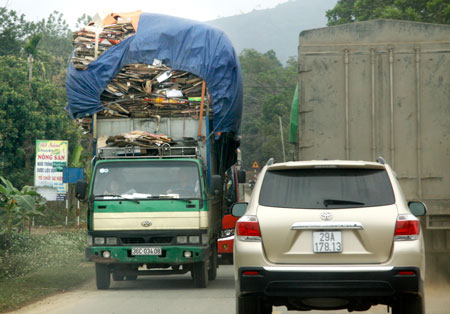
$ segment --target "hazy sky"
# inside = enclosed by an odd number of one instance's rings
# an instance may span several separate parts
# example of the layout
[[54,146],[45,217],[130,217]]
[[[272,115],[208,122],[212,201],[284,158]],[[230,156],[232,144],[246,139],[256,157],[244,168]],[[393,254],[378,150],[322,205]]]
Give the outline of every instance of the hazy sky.
[[85,13],[92,16],[96,13],[106,10],[111,10],[114,12],[126,12],[138,10],[151,13],[159,13],[177,16],[202,21],[212,20],[221,17],[247,13],[255,9],[263,9],[275,7],[279,3],[287,2],[289,0],[144,0],[48,0],[0,0],[0,6],[5,6],[9,9],[24,14],[29,21],[37,21],[47,17],[55,10],[61,12],[64,16],[70,27],[74,27],[78,17]]

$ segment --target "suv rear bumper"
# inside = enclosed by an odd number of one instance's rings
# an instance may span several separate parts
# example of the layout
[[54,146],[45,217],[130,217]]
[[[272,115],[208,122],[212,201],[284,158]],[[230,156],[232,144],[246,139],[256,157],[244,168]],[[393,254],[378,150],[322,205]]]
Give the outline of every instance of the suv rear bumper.
[[380,270],[373,267],[365,271],[364,267],[346,268],[329,268],[325,271],[319,271],[317,266],[312,270],[299,268],[294,270],[280,267],[243,267],[238,269],[239,283],[237,287],[237,296],[250,295],[272,297],[320,298],[371,297],[387,297],[402,294],[423,294],[423,284],[420,274],[420,269],[415,267],[385,267]]

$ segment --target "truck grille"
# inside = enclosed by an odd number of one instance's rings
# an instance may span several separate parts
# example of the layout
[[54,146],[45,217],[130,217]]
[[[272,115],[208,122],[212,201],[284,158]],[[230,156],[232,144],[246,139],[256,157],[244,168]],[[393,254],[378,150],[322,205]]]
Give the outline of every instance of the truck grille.
[[172,242],[173,237],[152,237],[148,238],[138,237],[124,237],[120,239],[123,244],[146,244],[144,243],[153,244],[157,243],[159,244],[166,243],[168,244]]

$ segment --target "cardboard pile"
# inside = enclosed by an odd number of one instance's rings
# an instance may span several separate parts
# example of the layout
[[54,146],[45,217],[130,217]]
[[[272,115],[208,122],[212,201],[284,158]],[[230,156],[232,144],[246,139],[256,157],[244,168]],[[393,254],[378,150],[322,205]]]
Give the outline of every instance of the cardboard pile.
[[122,147],[130,145],[130,144],[144,148],[150,148],[163,145],[165,143],[172,144],[176,143],[170,138],[164,135],[160,134],[155,134],[143,131],[136,130],[128,133],[116,135],[117,136],[110,136],[105,143],[109,146]]
[[158,115],[163,117],[168,116],[175,116],[198,115],[200,108],[202,85],[202,79],[188,72],[178,71],[173,71],[159,60],[155,60],[153,65],[139,64],[131,64],[123,67],[121,71],[113,78],[100,97],[105,110],[99,114],[99,116],[112,117],[141,117],[143,118]]
[[[74,55],[72,59],[72,64],[76,69],[83,70],[89,65],[89,63],[95,60],[95,39],[96,41],[95,27],[87,26],[81,30],[73,32]],[[135,31],[131,22],[119,22],[115,24],[104,26],[99,35],[97,57],[104,53],[107,50],[135,33]]]

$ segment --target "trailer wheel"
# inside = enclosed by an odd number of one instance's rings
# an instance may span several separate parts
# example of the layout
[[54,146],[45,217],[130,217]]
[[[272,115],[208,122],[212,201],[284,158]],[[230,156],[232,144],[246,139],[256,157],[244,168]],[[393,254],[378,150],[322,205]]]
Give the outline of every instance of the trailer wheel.
[[208,274],[207,263],[205,262],[199,262],[194,264],[193,263],[192,274],[193,279],[194,283],[195,288],[206,288],[206,287],[208,283]]
[[96,263],[95,265],[96,269],[96,283],[97,289],[102,290],[108,289],[110,285],[110,280],[111,276],[110,271],[107,264]]
[[217,275],[218,262],[217,257],[217,246],[215,245],[212,246],[211,255],[209,261],[208,279],[211,280],[211,281],[216,279]]

